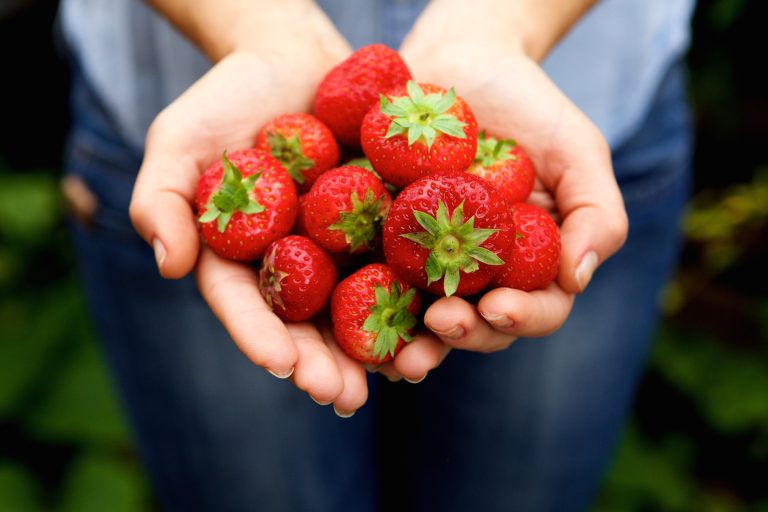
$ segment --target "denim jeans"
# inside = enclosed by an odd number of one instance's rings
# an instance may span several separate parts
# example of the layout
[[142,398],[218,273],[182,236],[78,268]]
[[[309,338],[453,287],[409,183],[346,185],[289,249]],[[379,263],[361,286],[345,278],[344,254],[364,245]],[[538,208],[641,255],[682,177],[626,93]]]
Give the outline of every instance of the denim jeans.
[[683,67],[677,64],[669,70],[638,133],[614,151],[613,161],[630,217],[630,233],[625,248],[601,266],[562,329],[545,339],[519,340],[506,351],[488,355],[455,351],[420,384],[391,383],[369,374],[370,401],[350,420],[338,419],[330,408],[317,406],[305,394],[251,364],[236,348],[198,293],[192,278],[169,282],[158,275],[151,249],[132,231],[127,212],[130,194],[142,154],[119,138],[95,96],[81,79],[73,87],[73,123],[67,158],[68,172],[80,176],[99,199],[100,207],[89,227],[73,222],[80,269],[91,310],[147,472],[162,508],[176,511],[359,511],[392,510],[566,511],[587,509],[610,461],[658,320],[657,295],[675,268],[680,244],[678,224],[689,191],[691,134]]

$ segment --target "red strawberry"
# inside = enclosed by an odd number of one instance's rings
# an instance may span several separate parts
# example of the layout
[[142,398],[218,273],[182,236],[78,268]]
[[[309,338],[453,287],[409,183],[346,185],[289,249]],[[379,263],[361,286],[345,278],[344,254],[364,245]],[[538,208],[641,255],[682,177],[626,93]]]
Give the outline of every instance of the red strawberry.
[[456,95],[453,89],[448,90],[429,84],[419,85],[410,80],[407,85],[393,90],[381,96],[380,102],[371,108],[364,119],[361,129],[361,142],[364,153],[383,180],[401,188],[423,176],[442,171],[464,171],[471,165],[475,157],[477,145],[477,123],[471,110],[464,100]]
[[438,295],[469,295],[484,289],[511,254],[514,238],[513,218],[505,201],[489,182],[467,173],[452,172],[434,174],[417,180],[403,190],[393,203],[384,226],[384,251],[387,263],[408,283]]
[[343,166],[324,173],[312,187],[303,206],[301,224],[311,238],[322,247],[332,253],[344,252],[357,253],[372,249],[380,231],[380,227],[392,203],[391,197],[380,180],[370,172],[362,168],[351,166]]
[[233,260],[250,261],[262,256],[267,246],[273,241],[289,233],[293,225],[297,210],[297,195],[295,186],[290,176],[277,160],[264,151],[249,149],[235,152],[228,157],[226,151],[220,160],[205,170],[198,181],[195,203],[198,211],[202,235],[210,248],[219,255]]
[[331,300],[331,315],[335,338],[338,344],[350,357],[365,363],[381,364],[391,360],[411,338],[421,300],[416,290],[403,283],[387,265],[374,263],[361,268],[339,283],[333,292]]
[[373,44],[359,49],[328,73],[318,87],[314,102],[314,114],[330,128],[340,143],[355,148],[360,148],[360,128],[363,118],[369,109],[378,99],[380,93],[406,83],[411,77],[410,71],[397,52],[381,44]]
[[257,149],[261,149],[269,152],[281,162],[294,180],[300,193],[307,192],[319,175],[337,165],[339,160],[339,148],[330,130],[318,119],[308,114],[302,113],[295,113],[278,116],[263,127],[257,136],[255,145]]
[[490,181],[502,194],[510,205],[519,202],[524,202],[528,197],[533,189],[535,180],[535,172],[532,164],[526,153],[511,139],[498,139],[481,132],[478,136],[478,145],[474,164],[466,171],[470,173]]
[[512,207],[512,211],[516,230],[516,237],[512,254],[500,272],[493,280],[493,285],[497,287],[508,287],[527,291],[546,288],[550,282],[554,280],[558,271],[561,244],[558,226],[545,210],[537,206],[524,203],[517,203]]
[[318,246],[306,237],[292,235],[277,240],[270,245],[265,254],[260,271],[259,288],[266,301],[277,316],[286,321],[297,322],[309,319],[324,306],[336,283],[337,270],[330,257]]

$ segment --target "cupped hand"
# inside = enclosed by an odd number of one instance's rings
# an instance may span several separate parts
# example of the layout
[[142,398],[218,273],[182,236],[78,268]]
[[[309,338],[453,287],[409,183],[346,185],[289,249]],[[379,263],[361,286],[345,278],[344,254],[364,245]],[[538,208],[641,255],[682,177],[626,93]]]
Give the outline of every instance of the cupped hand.
[[167,278],[180,278],[193,271],[202,295],[242,352],[257,365],[282,378],[289,378],[316,401],[325,404],[333,402],[338,414],[346,416],[358,409],[367,399],[365,368],[350,359],[338,349],[325,327],[308,322],[284,324],[269,308],[259,292],[256,273],[252,266],[223,259],[201,244],[192,203],[199,174],[226,150],[232,151],[252,146],[258,129],[278,114],[308,110],[317,84],[328,70],[347,56],[349,48],[341,36],[331,34],[324,17],[315,31],[311,22],[302,27],[295,21],[285,41],[272,39],[260,52],[256,43],[246,51],[235,51],[216,63],[209,72],[158,115],[148,132],[144,158],[132,196],[130,215],[137,232],[154,248],[160,274]]
[[[514,29],[475,6],[463,6],[464,2],[436,2],[427,9],[403,44],[401,53],[418,81],[454,88],[473,108],[480,128],[495,136],[515,139],[532,159],[537,171],[537,186],[529,201],[548,209],[560,225],[562,245],[558,279],[547,288],[529,293],[506,288],[489,291],[475,305],[457,297],[441,298],[425,312],[425,324],[449,347],[485,352],[502,350],[518,337],[544,336],[557,330],[568,317],[576,294],[585,289],[597,267],[621,247],[626,237],[628,224],[622,198],[613,173],[609,147],[597,127],[549,79],[535,60],[526,55],[525,42],[514,37]],[[478,12],[485,18],[472,23]],[[478,30],[466,30],[471,26],[482,27]],[[454,10],[440,9],[448,4]]]

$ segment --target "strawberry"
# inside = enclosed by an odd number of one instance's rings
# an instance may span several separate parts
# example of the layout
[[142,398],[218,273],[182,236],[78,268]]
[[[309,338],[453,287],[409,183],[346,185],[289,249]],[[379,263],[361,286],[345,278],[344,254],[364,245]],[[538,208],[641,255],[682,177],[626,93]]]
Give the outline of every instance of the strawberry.
[[319,175],[337,165],[339,160],[339,148],[329,128],[318,119],[308,114],[302,113],[280,115],[261,129],[256,138],[255,147],[269,152],[280,161],[294,180],[300,193],[307,192]]
[[374,44],[360,48],[326,75],[318,87],[314,101],[314,114],[329,127],[340,143],[355,148],[360,148],[360,128],[363,118],[369,109],[378,99],[380,93],[406,83],[411,77],[411,73],[397,52],[382,44]]
[[471,165],[475,157],[477,145],[477,123],[471,110],[464,100],[456,95],[454,89],[446,90],[437,86],[409,81],[407,85],[395,89],[380,97],[379,103],[374,105],[365,116],[361,130],[361,142],[364,153],[383,180],[401,189],[420,177],[436,172],[447,171],[464,171]]
[[267,246],[273,241],[289,233],[294,223],[297,210],[297,192],[291,177],[281,164],[268,153],[260,150],[247,149],[232,153],[229,157],[224,153],[221,160],[208,167],[200,177],[197,185],[195,202],[198,213],[202,236],[213,251],[226,258],[243,261],[255,260],[262,256]]
[[337,277],[337,270],[331,259],[322,249],[309,239],[302,236],[293,235],[276,240],[267,248],[260,271],[259,288],[267,303],[278,317],[286,321],[297,322],[309,319],[324,306],[336,283]]
[[391,197],[380,180],[363,168],[351,166],[343,166],[324,173],[312,187],[303,206],[301,224],[311,238],[326,250],[332,253],[346,252],[357,253],[372,249],[379,234],[381,225],[392,202]]
[[334,290],[331,299],[331,316],[335,338],[338,344],[350,357],[365,363],[381,364],[390,361],[412,337],[412,333],[421,301],[416,289],[410,287],[397,277],[390,267],[379,263],[372,263],[361,268],[339,283]]
[[501,272],[493,279],[493,285],[497,287],[508,287],[527,291],[546,288],[550,282],[554,280],[558,271],[561,244],[558,226],[545,210],[537,206],[524,203],[513,204],[512,210],[516,231],[514,246],[510,257],[503,267]]
[[414,182],[403,190],[393,203],[384,226],[383,242],[386,261],[400,277],[410,284],[438,295],[469,295],[482,290],[500,270],[512,250],[514,235],[513,219],[506,202],[490,183],[475,176],[462,172],[449,172],[430,175]]
[[502,139],[486,136],[485,132],[481,132],[478,136],[478,143],[476,156],[473,165],[466,171],[491,182],[502,194],[510,205],[519,202],[524,202],[528,197],[533,189],[535,180],[535,172],[532,164],[527,155],[513,139]]

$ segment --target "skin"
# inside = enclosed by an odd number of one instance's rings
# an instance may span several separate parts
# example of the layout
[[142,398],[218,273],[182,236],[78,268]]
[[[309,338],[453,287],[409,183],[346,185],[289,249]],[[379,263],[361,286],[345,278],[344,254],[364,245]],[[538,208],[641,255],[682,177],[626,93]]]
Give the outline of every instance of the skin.
[[[255,364],[291,381],[320,404],[332,404],[338,415],[348,417],[368,400],[364,366],[346,356],[333,340],[327,324],[283,323],[270,311],[258,290],[258,275],[246,265],[222,259],[200,244],[192,202],[198,175],[226,149],[234,151],[251,145],[260,126],[281,113],[308,111],[316,85],[331,67],[348,56],[351,50],[319,8],[309,0],[151,0],[151,4],[203,50],[215,64],[211,70],[157,116],[147,135],[145,153],[131,202],[130,214],[136,230],[154,249],[160,275],[175,280],[193,271],[203,296],[242,352]],[[626,216],[611,167],[609,149],[597,129],[544,75],[537,63],[593,2],[542,0],[477,0],[470,5],[460,0],[432,0],[400,50],[418,81],[455,87],[472,106],[481,126],[500,136],[513,136],[526,148],[540,174],[535,195],[537,203],[557,213],[562,222],[563,253],[559,281],[545,290],[528,293],[503,288],[487,293],[476,306],[455,297],[440,299],[426,313],[425,322],[432,332],[421,333],[399,353],[393,362],[376,369],[392,379],[420,380],[454,348],[491,352],[506,348],[517,336],[541,336],[556,330],[569,315],[574,295],[583,290],[596,266],[619,248],[626,237]]]

